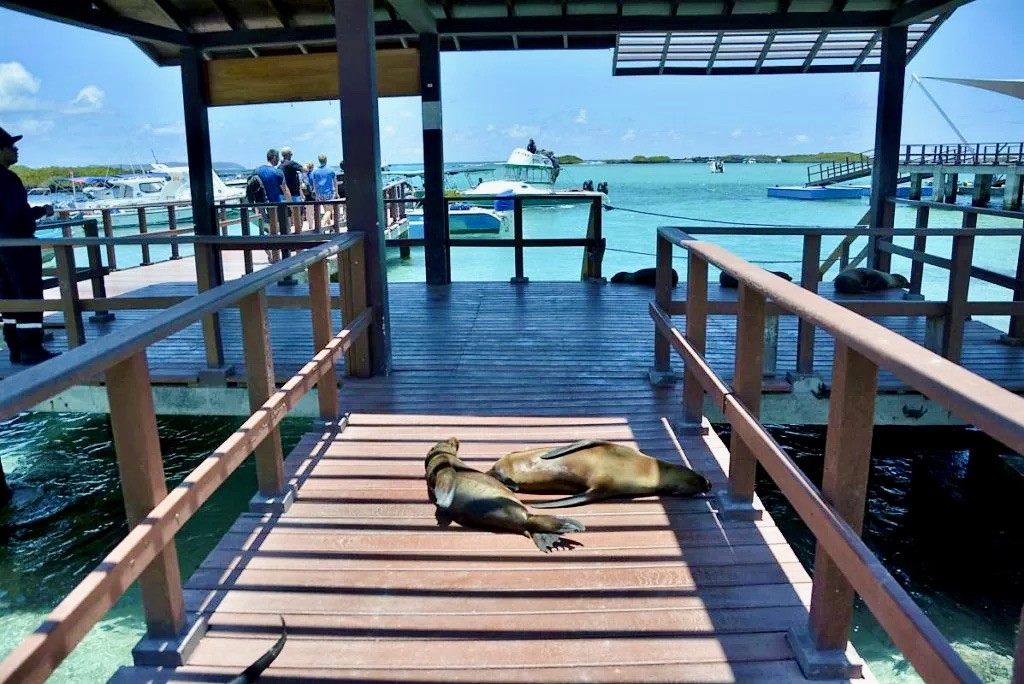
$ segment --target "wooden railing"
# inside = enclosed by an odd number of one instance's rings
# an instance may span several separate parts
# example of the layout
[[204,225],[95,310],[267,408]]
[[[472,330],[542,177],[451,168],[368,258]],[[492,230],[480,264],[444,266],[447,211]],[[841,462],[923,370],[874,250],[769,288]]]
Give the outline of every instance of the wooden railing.
[[900,165],[913,166],[944,165],[967,166],[996,165],[1024,165],[1024,143],[1019,142],[1005,143],[914,144],[905,146],[900,161]]
[[[691,235],[791,236],[803,239],[799,283],[804,289],[817,293],[820,280],[821,244],[823,236],[833,236],[878,238],[878,249],[912,259],[910,300],[894,301],[852,299],[836,301],[838,305],[865,316],[921,316],[926,318],[925,346],[955,363],[960,360],[966,321],[973,315],[1010,316],[1010,336],[1024,326],[1024,260],[1018,263],[1017,279],[972,264],[975,238],[998,236],[1020,238],[1024,249],[1024,228],[978,228],[972,223],[963,229],[946,228],[877,230],[868,228],[766,227],[687,227],[682,230]],[[924,263],[951,271],[946,301],[927,301],[920,299]],[[796,372],[804,374],[811,373],[814,361],[814,327],[805,320],[800,320],[798,331]],[[970,301],[968,284],[971,277],[1011,289],[1014,293],[1012,301]],[[923,252],[926,236],[952,237],[952,257],[946,258]],[[716,314],[736,314],[739,310],[738,302],[710,302],[710,312]],[[913,236],[916,248],[909,249],[892,244],[888,239],[894,236]],[[785,313],[774,304],[768,303],[769,324],[777,330],[779,313]],[[774,348],[768,348],[765,358],[766,373],[775,369]],[[672,303],[671,314],[686,313],[687,302]],[[967,211],[983,213],[993,210],[977,210],[967,207]]]
[[[702,425],[705,394],[732,427],[728,490],[720,495],[720,513],[751,518],[760,514],[753,501],[756,464],[761,464],[817,539],[808,626],[793,631],[789,638],[806,672],[821,654],[841,655],[848,644],[855,592],[868,608],[926,682],[980,682],[927,617],[860,539],[864,512],[878,372],[884,369],[1015,451],[1024,452],[1024,400],[854,312],[773,275],[715,245],[695,239],[677,228],[660,228],[658,233],[656,297],[649,310],[655,323],[655,371],[668,373],[672,348],[684,359],[683,407],[685,424]],[[836,346],[822,486],[818,490],[759,423],[763,345],[766,317],[770,305],[834,336]],[[707,293],[709,263],[729,273],[739,281],[737,344],[734,380],[731,388],[715,374],[704,358],[708,314],[712,312]],[[670,270],[672,251],[676,245],[688,251],[686,333],[673,327]]]
[[[365,332],[374,315],[366,305],[362,276],[363,239],[360,233],[351,233],[301,252],[270,267],[199,294],[113,336],[109,336],[0,381],[0,418],[10,417],[74,385],[90,382],[99,374],[105,378],[121,482],[131,531],[0,665],[0,682],[42,682],[136,580],[140,582],[148,636],[173,642],[188,629],[174,538],[180,529],[250,453],[255,453],[259,492],[264,510],[283,510],[291,494],[284,476],[279,424],[302,397],[316,385],[321,416],[327,420],[338,420],[339,400],[335,372],[337,356],[347,353],[351,372],[364,377],[371,373]],[[251,416],[177,487],[167,493],[146,356],[146,347],[231,305],[240,307]],[[265,289],[285,276],[304,270],[308,272],[314,343],[318,353],[279,389],[275,389]],[[337,257],[344,284],[343,330],[332,333],[327,260]],[[173,647],[159,655],[175,665]]]
[[807,167],[807,179],[806,186],[827,184],[838,179],[845,179],[851,177],[861,177],[870,173],[872,168],[872,159],[864,154],[852,158],[848,157],[839,161],[824,162]]
[[[602,277],[603,258],[606,244],[603,235],[602,199],[571,192],[565,192],[543,197],[506,197],[478,195],[461,199],[475,203],[482,201],[509,201],[513,203],[513,238],[454,238],[448,233],[447,243],[448,247],[476,247],[513,248],[514,252],[515,275],[511,282],[528,282],[525,272],[524,249],[528,247],[584,247],[581,269],[581,280],[598,279]],[[549,203],[553,200],[569,204],[578,203],[589,204],[587,232],[585,238],[524,238],[524,208],[541,203]],[[426,239],[395,239],[387,241],[387,246],[405,248],[426,245]]]

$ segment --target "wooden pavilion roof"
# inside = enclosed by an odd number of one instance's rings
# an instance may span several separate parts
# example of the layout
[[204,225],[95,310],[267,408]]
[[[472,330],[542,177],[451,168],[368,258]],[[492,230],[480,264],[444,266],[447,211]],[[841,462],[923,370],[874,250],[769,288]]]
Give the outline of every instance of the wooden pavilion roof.
[[[653,73],[740,73],[872,70],[878,28],[894,25],[916,26],[912,50],[918,49],[953,9],[972,0],[375,0],[377,47],[414,47],[420,33],[438,33],[443,50],[483,50],[616,48],[616,73],[637,73],[638,65],[625,63],[630,44],[660,42]],[[92,0],[83,3],[64,0],[0,0],[0,6],[128,37],[160,65],[176,64],[183,49],[198,48],[209,59],[330,52],[334,50],[334,0]],[[744,43],[752,64],[717,64],[733,42]],[[828,52],[833,43],[856,55],[840,63],[819,63],[816,55],[805,65],[808,55]],[[692,40],[702,45],[702,65],[671,63]],[[781,63],[790,42],[799,42],[805,52],[791,64]]]

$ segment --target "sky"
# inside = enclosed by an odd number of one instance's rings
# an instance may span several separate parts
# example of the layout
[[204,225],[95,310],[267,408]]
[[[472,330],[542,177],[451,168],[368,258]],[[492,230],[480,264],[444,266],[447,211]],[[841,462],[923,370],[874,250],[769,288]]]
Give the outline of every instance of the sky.
[[[732,154],[780,154],[868,150],[873,146],[878,74],[723,76],[612,76],[612,50],[442,53],[442,90],[445,161],[499,161],[532,136],[540,147],[589,159],[628,158],[638,154],[679,157]],[[34,166],[183,161],[186,157],[179,68],[157,66],[129,40],[0,9],[0,127],[27,137],[20,145],[22,164]],[[1024,3],[1020,0],[975,0],[955,12],[908,66],[908,75],[982,78],[1024,78],[1019,32],[1024,23]],[[292,146],[301,162],[325,152],[333,164],[342,157],[338,101],[212,108],[210,112],[212,158],[252,166],[262,162],[267,147]],[[969,142],[1024,141],[1024,101],[957,85],[926,80],[926,86]],[[422,162],[420,100],[407,97],[379,100],[382,163]],[[906,92],[903,143],[958,142],[954,133],[916,85]]]

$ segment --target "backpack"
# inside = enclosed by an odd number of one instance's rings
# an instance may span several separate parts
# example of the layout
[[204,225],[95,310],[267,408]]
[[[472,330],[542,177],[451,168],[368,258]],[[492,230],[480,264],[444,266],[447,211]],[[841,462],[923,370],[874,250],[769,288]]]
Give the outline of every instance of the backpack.
[[245,196],[248,203],[252,204],[263,203],[267,202],[267,193],[263,182],[258,173],[253,173],[248,179],[245,186]]

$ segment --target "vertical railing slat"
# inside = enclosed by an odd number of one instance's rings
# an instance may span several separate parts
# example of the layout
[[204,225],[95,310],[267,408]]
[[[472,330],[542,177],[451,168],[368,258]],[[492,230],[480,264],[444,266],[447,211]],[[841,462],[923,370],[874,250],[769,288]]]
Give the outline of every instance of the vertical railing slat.
[[[322,349],[329,343],[333,336],[331,318],[332,311],[327,261],[321,260],[309,266],[308,270],[313,342],[314,351],[318,353]],[[333,360],[329,362],[327,370],[318,382],[318,396],[320,416],[325,419],[335,419],[339,414],[338,390],[335,363]]]
[[514,252],[515,274],[512,282],[527,282],[524,273],[524,250],[522,242],[523,238],[523,199],[518,195],[513,198],[514,206]]
[[[760,416],[766,311],[766,301],[763,295],[741,282],[739,286],[739,305],[737,319],[735,368],[733,383],[735,394],[755,418]],[[732,513],[754,512],[752,505],[756,472],[756,457],[753,451],[743,440],[734,434],[730,441],[730,458],[728,496],[728,507]]]
[[[367,303],[365,277],[364,248],[361,242],[338,255],[339,282],[342,306],[342,321],[345,326],[366,308]],[[370,377],[372,373],[369,352],[369,336],[364,334],[354,341],[346,355],[346,370],[349,375],[357,377]]]
[[80,297],[78,289],[75,259],[73,246],[68,245],[55,245],[55,249],[57,278],[60,292],[64,323],[69,349],[85,344],[85,337]]
[[[803,238],[801,278],[801,287],[817,294],[819,278],[819,265],[821,258],[821,234],[806,234]],[[803,319],[799,319],[798,326],[797,355],[797,372],[801,374],[808,374],[813,373],[815,328],[811,324]]]
[[967,232],[953,236],[950,277],[947,300],[949,308],[943,329],[943,348],[944,356],[955,363],[959,363],[961,356],[965,324],[968,313],[967,308],[970,280],[970,272],[973,256],[975,238],[972,229],[977,225],[977,213],[964,213],[963,226]]
[[[664,312],[669,310],[672,296],[671,275],[673,244],[659,235],[656,242],[656,275],[655,302]],[[667,339],[655,331],[654,340],[654,362],[652,380],[659,383],[667,380],[670,374],[670,347]]]
[[[691,252],[688,256],[687,275],[686,318],[686,339],[701,356],[705,353],[708,302],[708,263]],[[684,370],[683,400],[684,422],[688,425],[701,425],[703,416],[704,390],[698,378],[688,364]]]

